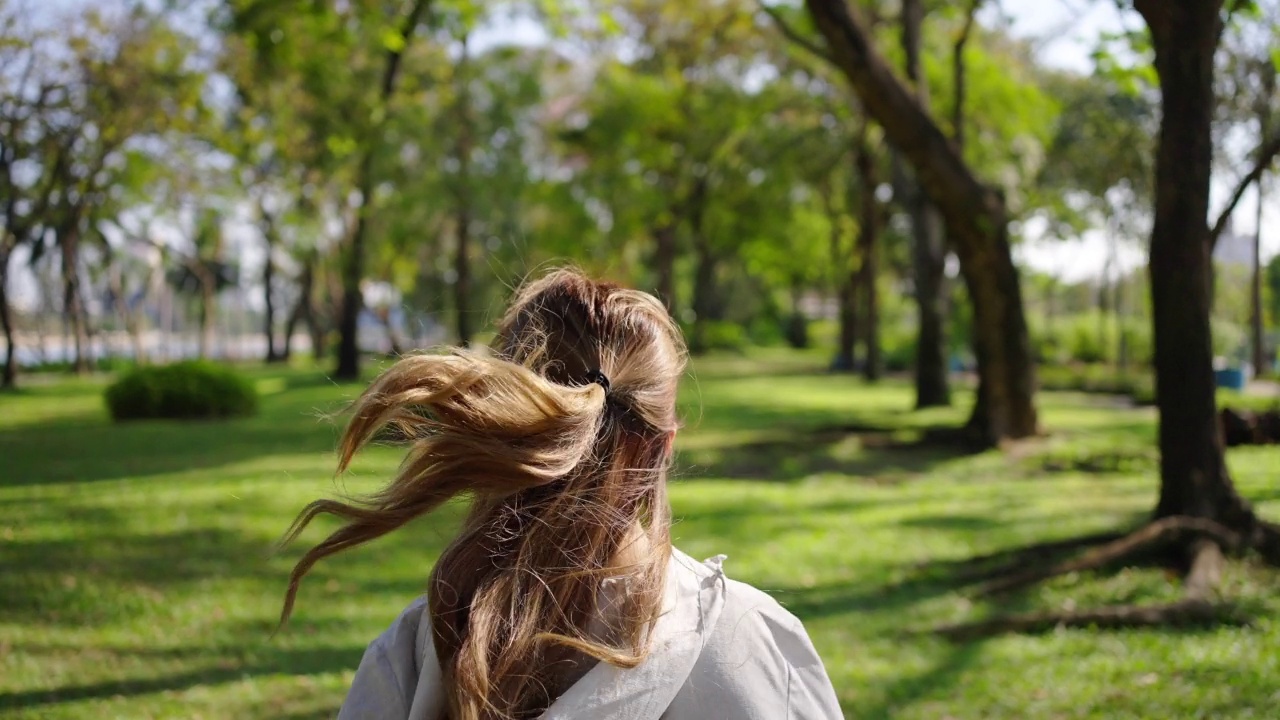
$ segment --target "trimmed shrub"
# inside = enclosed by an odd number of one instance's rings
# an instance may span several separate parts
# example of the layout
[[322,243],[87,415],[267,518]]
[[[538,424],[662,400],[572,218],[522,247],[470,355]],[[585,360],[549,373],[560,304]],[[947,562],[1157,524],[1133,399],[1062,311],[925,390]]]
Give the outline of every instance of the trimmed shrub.
[[705,333],[706,351],[720,351],[743,352],[750,343],[746,329],[741,324],[725,321],[711,321],[706,324]]
[[1040,388],[1044,390],[1069,391],[1106,394],[1129,395],[1137,405],[1154,404],[1154,379],[1150,371],[1131,369],[1126,373],[1120,373],[1116,369],[1103,365],[1042,365],[1036,370]]
[[136,367],[107,387],[105,398],[111,417],[117,421],[154,418],[183,419],[225,418],[253,415],[257,410],[258,398],[254,385],[228,367],[205,361],[187,361],[168,365]]

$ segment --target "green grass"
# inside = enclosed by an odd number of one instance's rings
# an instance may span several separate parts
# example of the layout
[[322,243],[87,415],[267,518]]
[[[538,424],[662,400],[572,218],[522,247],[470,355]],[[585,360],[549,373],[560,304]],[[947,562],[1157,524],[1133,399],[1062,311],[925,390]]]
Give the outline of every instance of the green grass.
[[[1223,588],[1255,616],[1252,627],[1177,631],[1063,632],[954,645],[917,631],[940,623],[980,618],[1001,608],[970,600],[949,578],[945,563],[1026,543],[1133,525],[1153,505],[1155,492],[1154,413],[1086,395],[1044,394],[1039,402],[1052,438],[1015,453],[969,455],[912,443],[924,427],[959,422],[970,398],[958,392],[956,409],[910,413],[910,389],[892,382],[868,388],[855,379],[823,375],[813,357],[781,355],[701,361],[684,389],[685,428],[672,494],[678,543],[693,555],[729,554],[728,573],[768,590],[806,621],[850,718],[1271,718],[1280,704],[1280,577],[1248,563],[1230,567]],[[389,476],[399,458],[393,449],[375,448],[344,479],[332,479],[334,423],[325,418],[354,396],[357,387],[333,385],[311,370],[253,370],[263,397],[260,417],[229,422],[145,422],[116,426],[106,421],[99,382],[69,381],[0,397],[0,716],[17,718],[304,718],[332,716],[366,645],[420,590],[458,515],[456,506],[382,541],[321,565],[305,583],[293,624],[271,637],[287,570],[300,548],[273,555],[274,542],[303,503],[327,493],[366,490]],[[1036,609],[1109,602],[1159,601],[1178,597],[1177,582],[1152,569],[1108,575],[1063,578],[1009,600],[1007,609]],[[1273,484],[1280,448],[1234,449],[1228,459],[1241,490],[1274,517],[1280,517],[1280,491]]]

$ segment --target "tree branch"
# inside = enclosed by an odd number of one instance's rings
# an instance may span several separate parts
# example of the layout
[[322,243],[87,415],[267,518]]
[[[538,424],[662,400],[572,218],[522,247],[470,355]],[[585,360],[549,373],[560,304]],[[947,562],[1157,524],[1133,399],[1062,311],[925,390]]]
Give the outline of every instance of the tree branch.
[[1232,214],[1248,187],[1259,180],[1280,153],[1280,128],[1259,147],[1257,158],[1253,167],[1237,184],[1227,204],[1220,213],[1210,232],[1209,240],[1211,250],[1215,247],[1229,222]]
[[403,56],[407,49],[413,34],[422,16],[428,9],[431,4],[431,0],[416,0],[409,14],[405,19],[401,34],[403,44],[396,48],[389,48],[381,86],[381,97],[384,102],[389,99],[393,91]]
[[1004,224],[1004,208],[999,196],[983,183],[964,161],[958,149],[941,129],[916,95],[894,74],[885,58],[874,48],[870,32],[845,0],[804,0],[814,23],[826,39],[833,58],[856,92],[866,113],[881,126],[890,145],[902,154],[915,171],[920,185],[937,206],[955,237],[990,237],[994,226]]
[[962,28],[953,46],[953,85],[954,99],[952,119],[952,137],[957,146],[963,149],[964,141],[964,109],[966,89],[966,75],[967,69],[964,58],[965,50],[973,29],[976,14],[984,0],[971,0]]
[[766,4],[765,0],[757,0],[757,6],[770,17],[773,23],[787,40],[808,52],[824,62],[834,64],[834,60],[826,49],[810,40],[789,24],[777,9]]

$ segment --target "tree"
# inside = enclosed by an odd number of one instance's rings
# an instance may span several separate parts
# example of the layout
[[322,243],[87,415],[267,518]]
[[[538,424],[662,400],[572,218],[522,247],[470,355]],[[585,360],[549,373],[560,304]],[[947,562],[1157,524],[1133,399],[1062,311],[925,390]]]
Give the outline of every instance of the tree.
[[[374,227],[372,278],[392,284],[407,308],[450,316],[456,341],[470,341],[478,325],[479,309],[501,301],[530,266],[547,259],[582,256],[586,237],[572,232],[572,241],[558,248],[539,222],[553,213],[557,221],[574,215],[564,202],[534,196],[548,181],[540,177],[543,86],[555,83],[559,57],[550,49],[500,45],[477,49],[454,42],[450,45],[425,45],[410,59],[402,88],[405,106],[388,126],[384,145],[394,150],[395,161],[385,157],[379,175],[385,180]],[[459,34],[464,30],[448,18],[441,22],[447,32]],[[548,258],[535,254],[547,250]]]
[[[0,7],[0,64],[13,70],[0,75],[0,199],[1,221],[0,234],[0,324],[4,333],[6,353],[0,388],[11,389],[17,386],[17,348],[15,320],[8,295],[10,264],[17,246],[34,244],[43,230],[46,214],[58,192],[55,182],[61,157],[60,146],[48,137],[44,124],[48,109],[61,101],[62,82],[48,75],[48,58],[43,46],[52,40],[26,23],[19,9],[6,3]],[[34,178],[24,178],[20,169],[25,162],[40,169]]]
[[[139,7],[114,15],[92,9],[68,24],[68,31],[60,43],[13,20],[5,19],[5,52],[14,53],[20,73],[6,79],[0,173],[6,194],[5,236],[0,241],[0,260],[6,276],[12,250],[18,242],[27,242],[38,259],[50,240],[60,256],[64,309],[75,343],[75,370],[88,370],[89,328],[83,299],[81,248],[100,207],[120,191],[120,176],[130,168],[129,158],[144,138],[155,140],[195,122],[200,115],[203,75],[189,64],[189,39],[159,16]],[[9,330],[12,326],[6,298],[0,298],[0,314]],[[14,169],[24,163],[24,181]]]
[[601,66],[595,86],[581,104],[585,122],[561,135],[588,163],[591,176],[606,175],[610,198],[592,191],[597,202],[607,203],[616,231],[612,234],[631,233],[633,218],[639,214],[649,240],[652,279],[647,281],[678,318],[687,309],[698,324],[693,303],[712,310],[715,288],[694,279],[692,302],[678,302],[677,278],[679,262],[692,249],[695,277],[715,278],[721,259],[698,226],[706,219],[717,170],[742,144],[749,131],[738,111],[745,104],[743,87],[765,45],[742,0],[720,1],[692,12],[688,4],[669,0],[630,0],[619,5],[621,22],[639,49],[632,62],[610,61]]
[[1213,519],[1251,535],[1258,523],[1245,502],[1237,495],[1226,470],[1217,420],[1209,315],[1210,311],[1211,241],[1206,224],[1212,157],[1212,116],[1214,105],[1214,56],[1222,31],[1223,0],[1201,0],[1173,5],[1146,0],[1136,0],[1135,7],[1149,26],[1162,97],[1162,119],[1156,159],[1156,205],[1151,244],[1150,267],[1155,337],[1155,371],[1160,414],[1161,490],[1156,517],[1187,516]]
[[339,343],[336,378],[352,380],[359,376],[358,320],[363,307],[361,284],[364,274],[375,187],[375,159],[382,150],[383,131],[395,107],[398,83],[406,57],[432,10],[433,0],[408,0],[391,4],[363,1],[337,5],[300,2],[296,0],[229,0],[224,24],[232,34],[243,37],[254,53],[257,70],[296,89],[306,108],[300,118],[316,146],[310,165],[318,170],[339,170],[349,183],[338,196],[338,205],[355,204],[345,216],[345,235],[341,250],[341,308],[338,325]]
[[880,233],[883,211],[877,195],[879,188],[879,162],[869,138],[869,124],[865,121],[857,139],[854,154],[857,173],[859,242],[861,269],[859,283],[864,294],[863,307],[865,313],[864,332],[865,361],[863,371],[864,378],[869,382],[878,381],[884,370],[880,344],[878,285],[880,265],[879,261],[881,240]]
[[826,40],[827,51],[850,82],[868,114],[881,125],[888,140],[913,167],[924,190],[939,209],[958,256],[974,310],[974,342],[979,368],[978,397],[967,428],[984,444],[1031,436],[1039,430],[1034,402],[1034,367],[1017,270],[1012,261],[1008,233],[1008,213],[1003,195],[980,180],[933,119],[892,71],[872,44],[870,34],[844,0],[806,0],[811,19]]
[[[919,326],[914,369],[917,408],[950,405],[950,400],[946,346],[945,262],[948,250],[941,217],[916,180],[907,173],[900,162],[895,162],[895,194],[900,195],[911,220],[914,288]],[[929,90],[921,59],[925,10],[923,0],[904,0],[901,5],[902,44],[906,74],[922,107],[929,107]],[[954,61],[958,79],[963,77],[960,69],[964,67],[962,54],[971,26],[975,2],[956,48]],[[955,83],[955,117],[959,117],[963,106],[961,84]],[[957,121],[952,129],[958,145],[962,124]]]
[[1055,564],[1040,562],[986,584],[984,592],[1003,592],[1061,574],[1094,569],[1160,550],[1169,552],[1186,571],[1184,600],[1156,608],[1126,606],[1065,613],[1038,613],[942,629],[951,636],[969,637],[1019,629],[1061,626],[1127,626],[1215,620],[1218,613],[1211,592],[1219,577],[1224,552],[1258,551],[1271,564],[1280,564],[1280,527],[1263,521],[1235,489],[1227,470],[1216,404],[1210,325],[1210,296],[1212,232],[1207,223],[1213,152],[1212,127],[1215,102],[1214,61],[1223,28],[1224,0],[1189,0],[1179,3],[1135,0],[1134,6],[1148,26],[1160,88],[1162,115],[1156,153],[1155,212],[1149,264],[1154,331],[1161,481],[1153,522],[1127,536],[1101,535],[1055,544],[1058,548],[1109,542],[1075,559]]

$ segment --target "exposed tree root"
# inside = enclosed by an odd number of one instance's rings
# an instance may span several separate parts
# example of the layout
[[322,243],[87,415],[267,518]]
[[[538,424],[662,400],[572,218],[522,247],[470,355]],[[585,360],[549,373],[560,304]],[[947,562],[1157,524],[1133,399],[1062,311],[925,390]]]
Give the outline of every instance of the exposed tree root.
[[1245,620],[1235,614],[1231,605],[1214,601],[1213,592],[1220,580],[1224,561],[1223,553],[1215,540],[1200,538],[1191,544],[1191,567],[1185,582],[1185,597],[1178,602],[1161,605],[1123,605],[1076,611],[1045,612],[1010,615],[977,622],[945,626],[935,629],[936,633],[954,641],[965,641],[1009,633],[1038,633],[1060,628],[1103,628],[1108,629],[1167,626],[1181,627],[1218,624],[1246,625]]
[[1218,523],[1204,518],[1177,516],[1157,520],[1136,531],[1070,560],[1041,567],[1034,567],[993,579],[978,587],[976,595],[987,596],[1005,593],[1065,574],[1095,569],[1125,561],[1159,548],[1195,540],[1206,539],[1230,551],[1241,547],[1240,535]]
[[[978,595],[991,595],[1008,592],[1060,575],[1131,561],[1136,556],[1159,549],[1185,549],[1188,561],[1183,600],[1163,605],[1123,605],[1081,610],[1025,613],[935,628],[934,633],[955,641],[966,641],[1008,633],[1036,633],[1061,628],[1118,628],[1222,625],[1248,625],[1248,620],[1240,615],[1231,604],[1217,601],[1215,591],[1221,579],[1225,558],[1224,553],[1253,549],[1273,564],[1280,564],[1280,525],[1259,521],[1243,536],[1219,523],[1207,519],[1178,516],[1161,519],[1071,560],[1040,568],[1020,571],[991,581],[979,588]],[[1070,541],[1056,541],[1026,548],[1021,553],[1055,549]]]
[[1253,529],[1250,540],[1250,546],[1268,563],[1273,566],[1280,567],[1280,525],[1259,520]]

